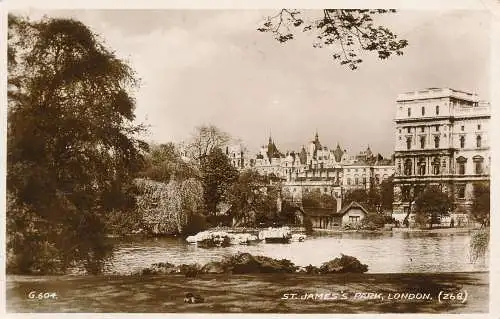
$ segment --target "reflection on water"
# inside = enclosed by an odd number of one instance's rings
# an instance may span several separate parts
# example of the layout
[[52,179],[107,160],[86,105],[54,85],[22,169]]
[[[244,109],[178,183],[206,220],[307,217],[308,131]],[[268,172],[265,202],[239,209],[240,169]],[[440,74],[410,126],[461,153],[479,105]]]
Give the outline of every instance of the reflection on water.
[[304,242],[293,242],[289,244],[269,244],[261,243],[253,245],[237,245],[224,248],[216,248],[206,249],[187,244],[183,239],[169,238],[153,238],[117,243],[115,249],[114,256],[110,266],[110,272],[127,273],[135,271],[156,262],[167,262],[175,264],[190,263],[198,263],[202,264],[241,252],[248,252],[254,255],[263,255],[275,258],[287,258],[297,265],[304,266],[311,264],[319,266],[324,262],[344,254],[354,256],[369,266],[369,273],[431,272],[459,272],[488,270],[488,260],[481,260],[473,264],[469,262],[469,234],[443,234],[403,233],[376,234],[358,233],[340,233],[310,237]]

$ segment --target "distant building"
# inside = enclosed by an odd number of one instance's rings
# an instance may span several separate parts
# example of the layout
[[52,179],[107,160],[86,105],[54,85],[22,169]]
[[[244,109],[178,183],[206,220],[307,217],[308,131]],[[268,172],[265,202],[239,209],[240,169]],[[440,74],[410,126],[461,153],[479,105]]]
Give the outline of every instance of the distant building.
[[312,140],[298,151],[289,151],[284,153],[279,150],[274,140],[270,136],[267,145],[262,146],[259,153],[254,158],[246,158],[244,152],[239,148],[229,147],[227,153],[234,166],[240,169],[254,169],[263,175],[272,176],[282,180],[282,190],[283,196],[294,202],[301,202],[303,194],[313,191],[318,191],[340,199],[348,189],[363,188],[368,189],[373,186],[377,186],[385,179],[389,178],[394,172],[394,167],[392,159],[385,159],[380,155],[375,156],[369,146],[358,154],[352,156],[338,144],[334,149],[330,149],[321,143],[317,131]]
[[490,163],[489,138],[488,132],[490,119],[490,104],[480,101],[477,95],[471,93],[445,88],[431,88],[423,90],[405,93],[398,96],[395,123],[395,166],[394,189],[395,198],[393,206],[394,213],[407,213],[409,206],[408,202],[413,189],[427,185],[441,185],[442,189],[454,197],[457,210],[469,210],[473,196],[473,183],[481,181],[490,181]]

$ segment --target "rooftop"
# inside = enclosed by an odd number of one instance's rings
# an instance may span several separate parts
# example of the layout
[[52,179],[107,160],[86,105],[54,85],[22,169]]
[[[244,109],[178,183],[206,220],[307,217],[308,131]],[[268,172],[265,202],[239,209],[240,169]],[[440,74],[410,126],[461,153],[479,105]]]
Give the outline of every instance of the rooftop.
[[449,88],[427,88],[425,89],[407,92],[398,95],[397,100],[398,102],[415,100],[422,99],[432,99],[446,97],[455,97],[455,98],[474,102],[478,102],[479,98],[477,94],[460,90],[453,89]]

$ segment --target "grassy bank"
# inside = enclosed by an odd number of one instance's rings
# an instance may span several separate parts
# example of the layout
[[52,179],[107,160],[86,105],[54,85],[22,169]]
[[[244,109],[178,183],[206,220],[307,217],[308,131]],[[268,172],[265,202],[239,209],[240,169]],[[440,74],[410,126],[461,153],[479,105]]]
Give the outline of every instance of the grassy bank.
[[[181,275],[135,277],[131,276],[43,277],[7,276],[7,312],[123,312],[127,313],[148,312],[171,313],[181,312],[220,313],[236,312],[257,313],[467,313],[488,313],[489,295],[489,272],[480,273],[404,274],[342,274],[320,275],[282,274],[223,275],[206,274],[195,278],[187,278]],[[340,293],[347,293],[347,300],[282,299],[285,294],[296,293],[298,298],[307,294]],[[441,291],[447,293],[456,293],[467,290],[467,300],[464,304],[456,301],[438,301],[438,296]],[[389,293],[394,297],[396,293],[416,293],[429,294],[432,299],[426,300],[389,300]],[[58,299],[50,298],[45,300],[29,299],[30,291],[56,293]],[[204,303],[192,304],[184,304],[184,297],[187,292],[198,294],[204,298]],[[374,299],[370,300],[355,298],[355,292],[368,293],[380,293],[384,299]]]

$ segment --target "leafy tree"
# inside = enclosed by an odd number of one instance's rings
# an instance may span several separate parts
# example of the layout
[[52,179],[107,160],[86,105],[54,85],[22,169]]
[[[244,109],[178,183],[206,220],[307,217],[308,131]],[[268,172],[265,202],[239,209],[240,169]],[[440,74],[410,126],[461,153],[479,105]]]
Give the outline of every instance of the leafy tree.
[[196,128],[194,132],[190,142],[187,147],[190,157],[200,162],[204,158],[210,154],[212,150],[218,148],[222,149],[226,146],[230,139],[229,134],[220,130],[220,129],[213,125],[203,125]]
[[233,216],[239,219],[245,219],[251,211],[257,212],[264,201],[267,194],[266,193],[267,178],[252,170],[248,170],[239,174],[238,178],[231,187],[228,193],[228,199],[231,204]]
[[369,196],[368,198],[368,193],[365,189],[359,188],[360,189],[355,189],[349,190],[345,193],[344,198],[345,203],[348,204],[354,201],[364,205],[368,202]]
[[367,198],[365,202],[364,203],[367,209],[371,211],[379,211],[381,207],[381,200],[382,202],[381,194],[378,188],[376,187],[372,184],[370,188],[368,189],[367,194]]
[[360,57],[360,51],[375,52],[382,61],[393,55],[403,55],[403,49],[409,44],[406,40],[400,39],[387,28],[374,23],[374,16],[384,14],[397,12],[393,10],[343,9],[323,9],[321,13],[291,9],[283,9],[274,16],[268,17],[262,26],[257,29],[259,31],[272,33],[277,41],[284,43],[294,38],[293,29],[314,34],[317,41],[312,45],[317,48],[328,47],[333,49],[332,59],[339,61],[341,65],[345,65],[354,71],[363,60]]
[[394,200],[394,191],[393,178],[391,175],[391,177],[382,181],[380,187],[380,203],[383,210],[391,210],[392,212],[392,207]]
[[417,197],[421,194],[422,190],[422,185],[410,183],[411,184],[403,185],[402,187],[403,189],[402,200],[408,202],[408,208],[407,212],[403,221],[403,223],[407,228],[409,225],[409,217],[412,212],[413,206]]
[[193,164],[182,159],[179,149],[174,143],[165,143],[167,144],[154,145],[150,145],[149,150],[145,157],[145,163],[144,168],[139,174],[140,177],[147,178],[157,181],[163,182],[167,182],[172,178],[179,180],[184,180],[189,178],[198,177],[200,174],[198,168]]
[[155,181],[148,179],[136,179],[135,183],[138,189],[137,204],[137,209],[141,216],[145,228],[154,234],[178,234],[183,233],[193,217],[198,214],[203,210],[203,189],[200,181],[193,178],[180,181],[172,178],[168,183]]
[[217,212],[217,205],[221,202],[228,199],[228,191],[232,185],[238,178],[238,172],[232,165],[229,159],[219,147],[214,147],[201,162],[201,168],[204,198],[204,201],[208,214],[213,215]]
[[474,183],[474,198],[472,208],[472,216],[474,220],[481,224],[482,227],[488,227],[490,222],[490,187],[489,182],[484,182],[480,183]]
[[424,217],[423,220],[429,223],[431,227],[440,217],[447,215],[452,208],[453,204],[453,199],[446,193],[441,190],[439,186],[427,186],[417,197],[415,201],[416,209],[416,215]]
[[7,230],[8,250],[15,264],[10,268],[22,273],[56,271],[62,271],[73,264],[81,264],[91,273],[99,272],[109,251],[105,241],[105,234],[108,230],[105,216],[111,212],[120,212],[125,216],[134,209],[132,178],[143,165],[142,154],[147,145],[136,138],[144,127],[133,124],[135,102],[130,90],[138,85],[133,70],[106,48],[96,35],[80,22],[69,19],[44,19],[36,22],[9,15],[8,36],[8,72],[7,189],[10,201],[7,217],[9,226]]
[[318,190],[316,189],[303,195],[302,199],[302,203],[303,207],[307,207],[328,208],[336,208],[336,199],[332,196],[327,194],[323,194]]

